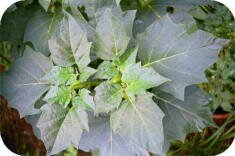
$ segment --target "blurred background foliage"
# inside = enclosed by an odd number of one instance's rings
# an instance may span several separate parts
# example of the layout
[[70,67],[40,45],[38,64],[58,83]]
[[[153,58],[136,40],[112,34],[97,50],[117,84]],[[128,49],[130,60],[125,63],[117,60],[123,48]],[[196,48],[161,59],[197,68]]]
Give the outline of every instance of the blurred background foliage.
[[[187,0],[178,0],[176,5],[171,4],[172,0],[142,0],[122,0],[121,5],[124,10],[134,9],[138,9],[137,15],[137,19],[145,18],[145,16],[154,17],[152,20],[168,12],[176,21],[184,22],[193,18],[194,18],[196,22],[193,26],[208,32],[212,33],[216,36],[223,38],[230,39],[230,43],[223,48],[216,63],[210,66],[205,72],[209,82],[200,85],[210,96],[210,107],[215,114],[228,112],[232,114],[234,113],[235,103],[235,22],[232,13],[222,4],[215,2],[208,5],[193,5],[193,3],[197,1]],[[22,55],[22,52],[26,43],[23,42],[24,34],[28,21],[30,20],[36,11],[44,9],[38,5],[38,0],[25,0],[24,2],[20,2],[10,7],[3,16],[0,27],[0,70],[9,68],[13,60]],[[183,156],[214,155],[222,152],[229,147],[234,136],[234,132],[235,128],[234,123],[235,118],[231,115],[226,121],[219,121],[217,128],[206,128],[203,132],[199,133],[190,134],[184,143],[177,141],[173,141],[168,155],[171,156]],[[40,140],[32,139],[32,129],[28,126],[22,126],[27,124],[24,119],[20,119],[16,111],[6,107],[1,97],[1,100],[0,110],[1,114],[0,130],[4,136],[6,142],[7,138],[11,142],[17,140],[12,148],[14,149],[19,148],[15,152],[27,155],[40,156],[45,154],[45,148]],[[87,156],[87,153],[82,153],[71,147],[67,150],[58,156],[73,156],[78,155],[83,156]],[[52,0],[48,12],[55,13],[57,9],[61,8],[61,0]],[[168,5],[160,5],[161,3],[165,3],[168,2]],[[185,1],[189,5],[182,5]],[[12,136],[12,132],[16,133],[16,135]],[[142,13],[144,12],[148,12],[144,15]],[[35,151],[31,151],[33,147]]]

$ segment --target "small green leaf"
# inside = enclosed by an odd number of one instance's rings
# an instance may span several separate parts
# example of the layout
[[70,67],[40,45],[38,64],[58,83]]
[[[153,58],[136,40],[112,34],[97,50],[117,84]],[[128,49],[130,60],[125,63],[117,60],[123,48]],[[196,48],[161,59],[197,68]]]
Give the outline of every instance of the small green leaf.
[[100,85],[95,88],[95,93],[96,91],[95,98],[94,96],[96,106],[95,110],[95,114],[103,113],[107,113],[118,107],[122,100],[122,93],[121,88],[119,85],[115,84],[109,84],[108,82],[104,82],[100,84]]
[[127,86],[126,89],[127,94],[131,97],[133,97],[133,95],[145,93],[146,89],[149,89],[160,85],[170,80],[158,74],[154,69],[147,67],[143,67],[142,68],[141,63],[134,64],[127,66],[123,73],[122,78],[122,82],[126,83]]
[[146,95],[137,96],[136,101],[128,102],[124,101],[121,106],[118,110],[111,114],[111,127],[115,133],[119,134],[123,139],[124,137],[127,142],[135,144],[145,149],[150,152],[161,155],[163,152],[164,137],[162,120],[164,116],[164,114],[158,106],[154,102],[152,99],[152,95],[148,94],[144,94]]
[[54,104],[45,104],[41,109],[42,114],[41,115],[37,124],[37,126],[40,130],[41,134],[41,139],[46,147],[47,151],[47,155],[53,155],[58,153],[66,149],[71,146],[78,148],[78,146],[83,130],[89,130],[87,113],[84,111],[79,109],[73,108],[75,107],[68,109],[70,108],[63,109],[60,105]]
[[65,84],[69,84],[75,81],[76,81],[77,77],[77,74],[74,74],[74,69],[71,67],[67,67],[65,68],[57,66],[53,66],[50,72],[45,75],[41,80],[42,81],[44,81],[48,83],[56,85]]
[[95,73],[95,78],[100,79],[110,79],[120,74],[119,73],[119,72],[117,68],[112,62],[109,61],[106,61],[102,62],[98,67],[96,75]]
[[96,28],[96,34],[94,40],[94,48],[97,55],[99,57],[104,60],[111,60],[120,56],[124,53],[126,49],[130,39],[126,32],[125,25],[121,19],[113,15],[111,9],[106,9],[102,16],[100,18]]
[[69,88],[71,87],[65,86],[56,87],[58,86],[52,86],[48,93],[46,95],[44,99],[46,101],[50,103],[59,104],[63,106],[63,108],[66,108],[71,101],[73,96],[73,93],[71,89]]
[[38,112],[34,105],[40,98],[49,88],[48,84],[43,82],[40,80],[45,74],[51,70],[52,65],[49,59],[39,52],[34,52],[31,48],[27,47],[26,48],[23,56],[15,61],[12,66],[7,72],[0,76],[1,93],[8,101],[9,106],[18,110],[21,117],[27,116],[28,115],[32,115]]
[[79,91],[79,96],[74,97],[72,101],[72,104],[77,107],[79,108],[83,108],[84,110],[93,111],[95,110],[95,106],[93,98],[90,94],[90,91],[86,89],[82,89],[80,90]]
[[129,50],[122,55],[119,60],[120,61],[120,65],[119,67],[121,71],[124,71],[127,66],[130,65],[135,64],[136,62],[136,60],[138,48],[137,46],[136,48]]

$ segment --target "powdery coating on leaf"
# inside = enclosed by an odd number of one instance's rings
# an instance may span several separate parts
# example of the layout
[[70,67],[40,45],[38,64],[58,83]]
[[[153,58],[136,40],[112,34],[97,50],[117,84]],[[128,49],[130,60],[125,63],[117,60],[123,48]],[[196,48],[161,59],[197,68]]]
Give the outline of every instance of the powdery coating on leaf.
[[81,68],[89,64],[90,62],[90,50],[91,44],[92,43],[88,42],[86,32],[82,30],[75,20],[72,16],[68,14],[68,17],[64,17],[63,19],[56,28],[56,32],[54,33],[52,37],[49,41],[49,47],[52,55],[51,55],[53,60],[57,65],[62,66],[70,66],[76,64],[77,64],[79,68]]
[[96,28],[96,34],[94,40],[94,49],[98,57],[99,57],[104,60],[111,60],[122,55],[125,51],[129,42],[130,38],[127,34],[126,31],[125,26],[123,22],[119,17],[113,16],[111,9],[106,9],[102,16],[100,18]]
[[127,143],[122,137],[117,134],[115,134],[110,128],[109,118],[96,118],[92,116],[92,117],[89,118],[90,131],[88,132],[84,132],[81,138],[79,146],[80,149],[89,152],[89,151],[93,151],[98,149],[99,156],[149,156],[149,153],[145,150],[135,145]]
[[39,52],[34,51],[28,47],[27,47],[24,53],[23,57],[22,57],[15,61],[9,71],[2,75],[0,83],[1,83],[1,93],[5,96],[8,101],[9,106],[18,110],[21,117],[29,115],[33,115],[39,111],[33,107],[35,103],[49,88],[47,84],[40,81],[41,78],[48,72],[49,72],[52,66],[49,59],[47,58]]
[[139,46],[139,56],[141,60],[144,64],[152,66],[158,73],[172,80],[172,82],[165,84],[161,87],[162,90],[172,94],[179,99],[183,100],[185,87],[192,84],[195,84],[206,81],[204,70],[216,60],[218,53],[227,40],[223,39],[219,39],[206,32],[199,30],[189,35],[184,25],[178,24],[173,23],[167,14],[162,19],[157,21],[147,28],[145,32],[139,34],[137,38]]
[[169,143],[169,141],[176,139],[183,141],[188,133],[196,132],[198,131],[202,131],[202,129],[208,125],[213,125],[213,122],[211,117],[212,113],[211,113],[209,108],[205,106],[208,104],[208,98],[200,89],[195,86],[190,86],[186,88],[185,101],[182,101],[177,99],[171,95],[167,93],[162,92],[157,89],[156,90],[156,102],[157,102],[159,106],[165,114],[165,116],[163,120],[164,128],[166,143]]
[[152,99],[152,95],[147,94],[145,95],[137,96],[136,100],[131,104],[130,102],[124,101],[121,106],[118,110],[111,114],[111,127],[115,133],[118,133],[122,137],[129,143],[133,143],[145,149],[150,152],[157,154],[163,154],[163,148],[164,140],[163,127],[162,120],[165,114],[161,110]]
[[47,150],[47,154],[50,155],[56,154],[66,149],[71,146],[78,148],[79,141],[83,130],[89,130],[88,125],[88,121],[87,114],[85,111],[74,108],[68,109],[63,109],[60,105],[56,104],[47,104],[41,108],[42,113],[39,120],[37,124],[37,126],[40,130],[41,136],[41,138],[45,145]]
[[107,113],[118,107],[122,100],[122,95],[121,88],[119,85],[113,84],[108,84],[108,82],[104,82],[95,88],[95,90],[96,94],[94,98],[94,99],[96,106],[95,110],[95,114],[103,113]]
[[95,73],[95,78],[100,79],[110,79],[118,75],[119,73],[118,69],[117,68],[112,62],[108,61],[106,61],[102,62],[98,67],[96,75]]

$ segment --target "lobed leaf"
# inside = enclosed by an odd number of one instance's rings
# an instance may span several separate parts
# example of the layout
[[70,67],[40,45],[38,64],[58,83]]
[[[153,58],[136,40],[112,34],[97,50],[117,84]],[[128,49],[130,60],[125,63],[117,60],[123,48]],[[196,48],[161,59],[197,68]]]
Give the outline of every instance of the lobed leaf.
[[66,149],[70,146],[75,146],[73,147],[78,148],[79,141],[83,131],[85,130],[89,130],[88,126],[88,122],[87,113],[84,111],[80,109],[75,108],[75,107],[63,109],[60,105],[56,104],[47,104],[41,108],[42,113],[37,124],[37,126],[40,130],[41,136],[41,138],[45,145],[47,150],[47,154],[50,155],[56,154]]
[[190,86],[186,88],[185,101],[182,101],[176,98],[168,93],[162,92],[157,89],[154,91],[156,95],[156,100],[159,106],[162,110],[164,112],[165,116],[163,119],[163,121],[165,136],[166,141],[169,143],[169,141],[177,139],[183,141],[188,133],[191,133],[204,130],[203,129],[203,128],[209,125],[214,125],[213,121],[211,117],[212,114],[210,110],[207,106],[208,102],[208,98],[200,89],[195,86]]
[[41,81],[40,79],[48,72],[49,72],[52,66],[49,59],[40,53],[33,51],[31,48],[27,47],[26,48],[23,56],[15,61],[9,71],[0,76],[1,80],[0,82],[1,86],[1,94],[8,100],[9,106],[18,110],[20,114],[20,117],[24,117],[24,116],[36,114],[38,111],[34,106],[35,103],[49,88],[48,84]]
[[83,133],[82,137],[80,141],[79,148],[83,150],[88,152],[91,151],[99,151],[97,152],[97,156],[144,156],[149,156],[149,153],[145,150],[136,145],[130,144],[123,139],[120,135],[114,133],[110,127],[109,118],[96,118],[92,116],[89,120],[90,127],[90,131],[88,132]]
[[154,68],[158,73],[172,80],[166,84],[162,85],[161,90],[165,91],[172,94],[179,99],[183,100],[185,87],[189,85],[194,84],[200,83],[206,81],[204,70],[216,60],[219,52],[227,40],[217,38],[210,34],[206,32],[199,30],[191,34],[189,34],[184,26],[180,24],[176,24],[172,21],[168,15],[165,15],[161,20],[157,21],[147,28],[146,31],[138,35],[137,38],[139,46],[139,56],[142,62],[146,66],[150,66]]
[[130,38],[127,34],[126,31],[125,26],[122,20],[119,18],[113,15],[111,9],[106,9],[105,11],[100,18],[96,28],[96,33],[93,44],[94,44],[94,49],[98,57],[99,57],[104,60],[111,60],[120,56],[124,53],[128,45]]
[[82,68],[90,63],[90,50],[91,44],[92,43],[88,42],[86,32],[82,30],[75,20],[72,16],[68,14],[68,17],[64,17],[62,21],[59,24],[55,32],[49,41],[49,46],[51,53],[52,58],[55,63],[60,66],[64,66],[67,67],[76,64],[80,68]]
[[163,147],[164,141],[163,126],[162,121],[164,114],[158,106],[153,102],[151,94],[144,94],[146,95],[137,96],[136,101],[124,101],[118,110],[111,114],[111,127],[115,133],[117,133],[126,140],[130,143],[133,143],[145,149],[150,152],[157,154],[163,154]]

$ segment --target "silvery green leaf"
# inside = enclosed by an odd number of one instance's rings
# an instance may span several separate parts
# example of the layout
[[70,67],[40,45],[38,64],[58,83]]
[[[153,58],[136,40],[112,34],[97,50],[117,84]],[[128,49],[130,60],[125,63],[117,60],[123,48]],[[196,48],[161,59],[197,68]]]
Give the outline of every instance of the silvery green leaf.
[[40,53],[34,51],[27,46],[25,50],[23,56],[15,61],[14,62],[9,70],[0,77],[1,91],[2,94],[8,101],[9,106],[18,110],[20,114],[20,118],[29,115],[33,115],[39,111],[34,107],[35,102],[50,88],[46,83],[41,82],[40,80],[45,74],[49,72],[52,66],[50,60]]
[[165,114],[161,110],[152,99],[152,95],[148,94],[144,94],[146,95],[137,96],[136,100],[130,102],[124,101],[118,110],[111,114],[111,127],[115,133],[119,134],[122,137],[129,143],[133,143],[143,148],[152,153],[159,154],[159,155],[163,154],[164,135],[163,131],[163,127],[162,120]]
[[88,42],[86,32],[82,30],[73,17],[67,13],[67,17],[64,17],[63,19],[56,28],[55,32],[49,41],[49,46],[51,53],[52,58],[55,63],[60,66],[70,66],[76,64],[77,64],[79,68],[81,68],[89,64],[90,62],[90,50],[91,44],[92,43]]
[[142,67],[140,62],[136,64],[133,64],[126,67],[122,74],[122,82],[126,83],[126,93],[132,97],[134,95],[141,94],[145,93],[146,90],[160,85],[170,80],[166,78],[157,73],[152,67]]
[[159,74],[172,80],[172,81],[166,84],[162,85],[161,90],[168,92],[172,94],[179,99],[183,100],[184,96],[184,90],[186,86],[206,81],[204,70],[216,60],[219,52],[227,40],[217,38],[206,32],[199,30],[193,33],[189,34],[183,24],[176,24],[172,21],[168,15],[166,15],[160,20],[155,22],[150,26],[143,33],[139,34],[137,38],[139,46],[139,56],[142,62],[146,66],[150,66],[154,68]]
[[97,70],[86,66],[84,67],[80,67],[79,72],[80,70],[79,80],[82,82],[84,82],[88,80],[91,76],[95,74]]
[[149,156],[149,153],[145,150],[136,145],[130,144],[123,139],[120,135],[114,133],[110,128],[109,118],[100,118],[90,117],[89,119],[89,123],[90,131],[88,132],[84,132],[81,138],[79,146],[80,149],[89,152],[94,150],[97,155],[95,156]]
[[76,109],[75,107],[63,109],[60,105],[56,104],[45,104],[41,109],[41,115],[37,124],[37,126],[40,130],[41,135],[41,139],[44,143],[47,150],[47,155],[53,155],[58,153],[62,151],[71,146],[78,148],[78,146],[82,132],[85,130],[89,131],[87,114],[84,110]]
[[[136,15],[136,10],[131,10],[123,12],[121,8],[116,8],[116,10],[112,9],[115,11],[113,11],[115,16],[120,16],[120,17],[122,20],[125,26],[126,31],[128,36],[131,37],[133,36],[133,26]],[[115,13],[116,11],[116,15]]]
[[57,15],[49,14],[48,14],[42,11],[38,11],[38,12],[28,23],[25,32],[24,38],[24,42],[30,42],[32,43],[35,50],[38,51],[42,52],[42,53],[47,55],[50,54],[49,46],[48,45],[48,41],[54,32],[55,30],[55,28],[59,22],[61,18],[61,17],[58,13]]
[[52,0],[39,0],[40,5],[46,10],[44,11],[47,11],[50,5],[51,1]]
[[119,65],[120,63],[119,67],[122,72],[123,72],[128,65],[131,65],[136,63],[136,59],[138,50],[138,47],[135,48],[130,50],[128,50],[120,57],[119,62],[120,60]]
[[96,29],[96,33],[93,44],[94,44],[94,49],[98,57],[99,57],[104,60],[111,60],[120,56],[125,52],[129,42],[130,38],[127,34],[126,32],[125,25],[121,19],[113,15],[111,9],[106,9],[105,11],[100,18],[97,25]]
[[95,91],[96,93],[94,98],[96,107],[95,110],[95,114],[103,113],[107,113],[118,107],[122,100],[122,93],[121,86],[120,86],[117,84],[109,84],[108,82],[104,82],[95,88]]
[[74,74],[74,69],[71,67],[65,67],[67,68],[57,66],[53,66],[50,72],[49,72],[40,80],[46,82],[48,82],[46,83],[57,85],[70,83],[76,81],[77,75],[78,74]]
[[90,91],[86,89],[82,89],[80,90],[79,91],[79,95],[73,98],[72,103],[75,106],[81,108],[85,109],[83,110],[94,111],[95,109],[95,104],[93,98],[94,97],[90,95]]
[[156,95],[156,101],[160,108],[161,108],[165,115],[163,122],[164,127],[165,137],[168,142],[172,140],[177,139],[183,141],[188,133],[196,132],[198,131],[202,131],[203,128],[209,125],[213,125],[213,122],[211,117],[212,113],[210,112],[210,108],[207,106],[208,102],[208,98],[200,89],[195,86],[190,86],[186,88],[185,101],[182,101],[167,93],[162,92],[157,89],[154,91]]
[[108,61],[106,61],[102,62],[98,67],[96,75],[95,73],[95,78],[100,79],[110,79],[120,74],[119,73],[119,72],[117,67],[112,62]]

